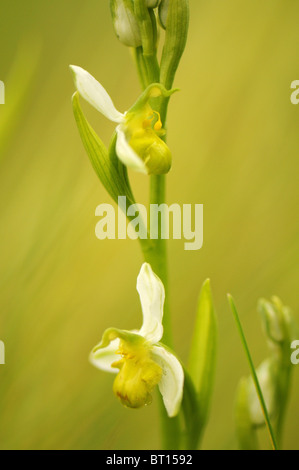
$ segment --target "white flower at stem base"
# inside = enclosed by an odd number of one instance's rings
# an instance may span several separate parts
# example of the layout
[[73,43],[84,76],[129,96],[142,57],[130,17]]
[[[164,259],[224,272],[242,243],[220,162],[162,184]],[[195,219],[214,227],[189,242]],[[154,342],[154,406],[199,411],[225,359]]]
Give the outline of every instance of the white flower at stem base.
[[117,137],[116,144],[116,154],[123,164],[136,171],[146,174],[165,174],[170,170],[172,157],[169,149],[165,142],[160,138],[165,134],[159,113],[153,110],[148,101],[153,98],[164,97],[169,97],[175,90],[167,91],[161,84],[153,84],[148,87],[137,101],[134,106],[124,113],[119,112],[115,107],[110,97],[107,92],[103,87],[95,78],[82,68],[77,66],[70,66],[74,76],[75,85],[80,95],[95,108],[106,117],[110,120],[118,124],[116,128]]
[[173,417],[178,413],[181,403],[183,394],[184,374],[183,369],[178,359],[164,346],[160,343],[163,333],[162,319],[165,294],[162,282],[153,272],[149,264],[143,263],[137,279],[137,290],[139,294],[143,313],[143,323],[140,330],[128,331],[111,328],[105,331],[100,344],[93,349],[90,355],[90,362],[99,369],[117,374],[112,388],[115,394],[125,406],[132,408],[138,408],[151,403],[151,393],[155,386],[158,385],[169,417]]

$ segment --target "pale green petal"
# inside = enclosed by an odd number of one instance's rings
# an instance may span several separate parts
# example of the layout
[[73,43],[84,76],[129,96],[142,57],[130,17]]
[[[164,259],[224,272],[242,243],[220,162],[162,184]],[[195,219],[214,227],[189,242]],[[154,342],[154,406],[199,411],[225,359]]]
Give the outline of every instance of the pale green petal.
[[[270,359],[266,359],[256,370],[260,385],[264,398],[268,412],[271,418],[275,414],[276,404],[275,382],[274,378],[272,361]],[[249,410],[251,421],[253,424],[258,426],[264,424],[265,420],[262,410],[260,402],[258,398],[255,386],[253,381],[250,376],[248,384],[248,396]]]
[[95,347],[93,351],[90,354],[89,359],[92,364],[99,369],[112,373],[118,373],[119,369],[111,367],[111,364],[115,362],[120,360],[120,355],[115,353],[118,350],[120,341],[119,338],[116,338],[107,346],[103,348],[99,348]]
[[74,79],[75,85],[80,95],[96,109],[100,112],[111,121],[119,123],[123,122],[124,118],[124,114],[120,113],[115,107],[109,95],[102,85],[90,74],[85,70],[77,66],[71,65],[70,67],[74,75]]
[[138,348],[140,345],[144,344],[145,340],[143,336],[141,336],[137,330],[123,330],[115,328],[107,328],[103,334],[101,342],[95,346],[90,354],[89,361],[96,367],[102,370],[115,373],[118,371],[111,367],[112,363],[120,360],[120,355],[119,351],[120,345],[120,341],[123,341],[129,344]]
[[153,360],[163,369],[163,374],[159,384],[159,389],[162,395],[164,404],[170,418],[176,416],[179,411],[183,395],[184,377],[183,369],[177,358],[171,353],[161,346],[152,346],[151,353]]
[[143,324],[139,334],[143,336],[152,343],[157,343],[162,338],[163,332],[163,327],[162,323],[164,302],[165,298],[165,292],[163,284],[159,278],[153,272],[150,264],[144,263],[141,268],[140,272],[137,279],[137,290],[139,294],[143,313]]
[[134,170],[142,173],[147,174],[147,170],[145,165],[141,158],[134,151],[127,141],[124,131],[123,126],[117,126],[116,130],[117,134],[116,153],[118,157],[125,166]]

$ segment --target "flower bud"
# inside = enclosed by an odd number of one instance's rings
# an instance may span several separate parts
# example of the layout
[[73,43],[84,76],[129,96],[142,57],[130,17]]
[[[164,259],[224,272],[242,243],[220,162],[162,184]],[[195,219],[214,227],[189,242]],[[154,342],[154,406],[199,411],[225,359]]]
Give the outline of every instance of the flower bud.
[[110,0],[110,6],[113,23],[115,32],[120,42],[127,46],[136,48],[142,45],[140,30],[137,19],[135,15],[134,8],[134,4],[133,0]]
[[287,343],[291,341],[294,335],[295,331],[295,327],[293,319],[290,311],[288,307],[284,306],[281,301],[278,297],[272,297],[271,302],[264,299],[260,299],[258,305],[258,310],[262,318],[263,326],[267,336],[271,344],[276,345],[282,345],[283,343]]
[[[265,360],[256,370],[258,379],[269,415],[271,417],[276,414],[277,409],[276,382],[275,381],[274,366],[271,360]],[[254,383],[251,376],[248,380],[248,403],[250,419],[253,426],[260,426],[264,424],[265,420],[261,406]]]

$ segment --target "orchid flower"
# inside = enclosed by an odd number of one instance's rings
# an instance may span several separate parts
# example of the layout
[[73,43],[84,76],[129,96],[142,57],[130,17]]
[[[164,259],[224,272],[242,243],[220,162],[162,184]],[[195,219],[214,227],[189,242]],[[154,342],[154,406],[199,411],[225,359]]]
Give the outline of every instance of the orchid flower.
[[161,281],[153,272],[151,266],[147,263],[143,263],[137,279],[137,290],[139,294],[143,313],[143,324],[140,330],[129,331],[110,328],[105,331],[101,342],[92,351],[90,355],[90,362],[98,368],[108,372],[117,374],[113,386],[113,391],[123,405],[132,408],[138,408],[151,403],[151,393],[155,386],[158,385],[169,417],[175,416],[179,410],[183,394],[184,374],[183,369],[178,359],[164,346],[160,343],[163,333],[162,319],[165,294],[164,287]]
[[139,172],[147,174],[162,174],[166,173],[170,170],[172,157],[169,148],[161,138],[165,134],[159,113],[153,110],[149,102],[152,98],[169,97],[175,90],[168,91],[160,84],[153,84],[148,87],[137,101],[127,112],[123,113],[119,112],[115,107],[112,100],[105,89],[95,78],[82,68],[77,66],[70,66],[74,76],[75,85],[80,95],[95,108],[110,120],[118,124],[116,128],[117,139],[116,142],[116,154],[123,164]]

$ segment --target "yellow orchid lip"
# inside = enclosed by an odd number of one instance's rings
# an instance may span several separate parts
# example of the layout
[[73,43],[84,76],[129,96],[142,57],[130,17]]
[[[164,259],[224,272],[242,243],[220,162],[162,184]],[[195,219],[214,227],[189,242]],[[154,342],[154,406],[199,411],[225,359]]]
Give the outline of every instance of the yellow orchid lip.
[[138,408],[150,404],[152,400],[151,393],[153,389],[160,381],[163,373],[161,367],[151,359],[150,352],[150,348],[146,343],[134,346],[122,340],[119,348],[117,352],[122,358],[111,364],[111,367],[120,369],[116,377],[113,386],[113,390],[115,394],[120,400],[123,405],[132,408]]

